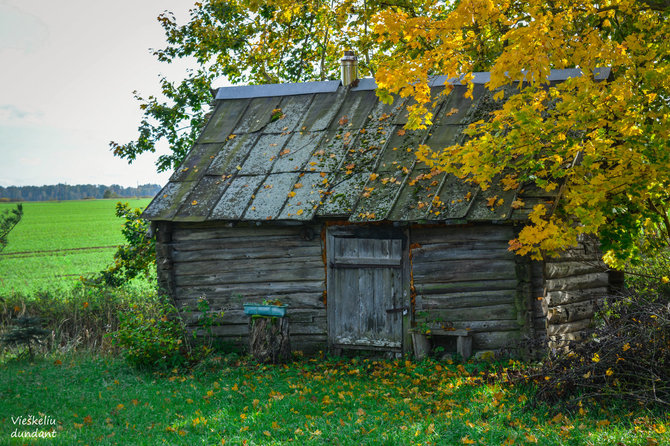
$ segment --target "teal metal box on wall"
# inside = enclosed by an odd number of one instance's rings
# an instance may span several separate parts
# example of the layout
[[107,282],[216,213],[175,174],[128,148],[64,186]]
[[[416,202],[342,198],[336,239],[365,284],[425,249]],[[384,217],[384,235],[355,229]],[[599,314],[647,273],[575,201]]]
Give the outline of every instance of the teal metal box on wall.
[[287,305],[281,305],[251,304],[244,304],[244,313],[248,315],[272,316],[279,317],[283,317],[286,315],[286,311]]

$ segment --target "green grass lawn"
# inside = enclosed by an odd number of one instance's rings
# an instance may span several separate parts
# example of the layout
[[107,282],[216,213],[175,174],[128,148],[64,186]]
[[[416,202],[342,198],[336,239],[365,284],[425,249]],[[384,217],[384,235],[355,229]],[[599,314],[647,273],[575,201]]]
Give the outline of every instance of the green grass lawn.
[[[24,214],[20,222],[8,236],[9,245],[0,253],[0,295],[12,292],[27,294],[38,290],[51,289],[70,286],[77,277],[100,270],[111,263],[116,246],[124,242],[121,232],[123,221],[115,216],[115,206],[118,201],[127,202],[133,207],[142,208],[149,204],[150,199],[110,199],[51,202],[27,202],[23,204]],[[0,203],[0,211],[15,207],[11,204]]]
[[191,372],[143,373],[130,368],[120,359],[85,355],[38,361],[34,364],[11,362],[0,365],[0,444],[25,444],[11,437],[12,431],[36,431],[15,425],[12,417],[46,417],[54,422],[55,438],[34,443],[65,445],[79,444],[118,445],[324,444],[449,445],[455,444],[626,445],[669,444],[670,418],[667,413],[652,413],[641,407],[632,410],[610,404],[605,407],[585,405],[570,411],[530,404],[529,389],[484,378],[482,365],[468,364],[464,366],[429,361],[418,363],[361,359],[303,359],[287,366],[259,366],[234,358],[217,358]]

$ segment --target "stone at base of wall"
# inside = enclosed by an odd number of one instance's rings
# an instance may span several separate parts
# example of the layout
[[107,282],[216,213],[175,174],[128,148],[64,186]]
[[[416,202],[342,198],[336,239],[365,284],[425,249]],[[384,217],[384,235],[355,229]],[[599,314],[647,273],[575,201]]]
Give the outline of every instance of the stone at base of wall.
[[493,350],[483,350],[475,353],[473,357],[475,361],[482,361],[489,362],[494,361],[497,355],[495,351]]

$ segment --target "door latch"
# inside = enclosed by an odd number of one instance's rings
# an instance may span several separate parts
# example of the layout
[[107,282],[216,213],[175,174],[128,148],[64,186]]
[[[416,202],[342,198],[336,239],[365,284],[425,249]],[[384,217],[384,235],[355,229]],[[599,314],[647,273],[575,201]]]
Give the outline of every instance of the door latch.
[[402,312],[403,316],[407,314],[409,309],[406,305],[402,307],[386,309],[386,312],[390,314],[393,313],[398,313]]

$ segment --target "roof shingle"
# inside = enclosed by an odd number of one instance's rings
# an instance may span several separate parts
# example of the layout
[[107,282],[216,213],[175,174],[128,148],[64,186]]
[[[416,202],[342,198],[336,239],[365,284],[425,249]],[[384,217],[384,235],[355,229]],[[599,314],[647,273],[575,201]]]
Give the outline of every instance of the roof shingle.
[[[424,142],[436,150],[461,141],[463,128],[501,105],[482,84],[486,79],[486,73],[477,75],[473,99],[464,98],[465,87],[456,82],[449,95],[439,95],[447,78],[436,77],[431,88],[435,98],[434,123],[429,129],[413,131],[403,129],[411,100],[397,98],[391,105],[380,102],[374,93],[375,81],[362,79],[355,88],[344,88],[336,81],[266,86],[229,87],[218,90],[215,110],[199,139],[168,183],[145,210],[143,216],[149,220],[170,221],[252,220],[306,221],[315,218],[347,218],[353,221],[376,221],[383,220],[408,222],[447,221],[457,222],[515,220],[525,218],[529,209],[512,210],[517,191],[502,191],[494,187],[484,191],[451,175],[432,171],[416,160],[413,149]],[[558,73],[564,77],[571,73]]]

